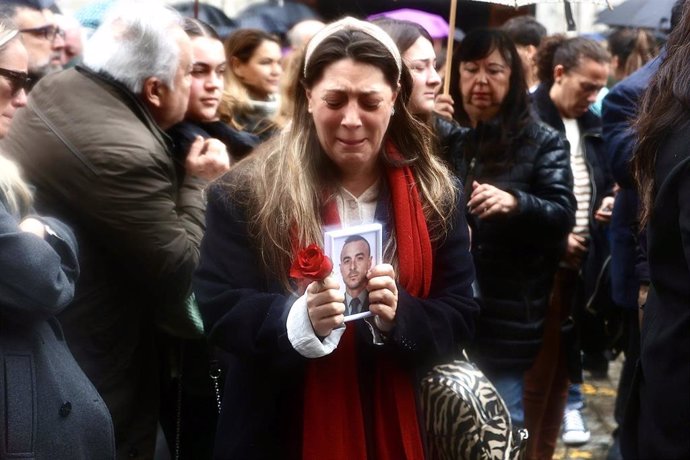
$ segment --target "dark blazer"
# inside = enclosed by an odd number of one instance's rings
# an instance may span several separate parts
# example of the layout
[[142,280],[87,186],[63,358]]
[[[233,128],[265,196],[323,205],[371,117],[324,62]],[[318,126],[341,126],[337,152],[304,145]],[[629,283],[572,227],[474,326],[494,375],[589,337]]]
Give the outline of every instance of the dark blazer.
[[[690,121],[686,118],[668,137],[659,149],[655,165],[655,195],[648,228],[648,258],[651,284],[641,329],[641,358],[637,378],[639,382],[639,398],[631,397],[636,403],[626,413],[623,444],[628,447],[623,453],[631,454],[625,458],[652,459],[690,459],[690,238],[690,149]],[[627,430],[631,422],[636,424],[637,431]]]
[[78,67],[44,77],[32,91],[27,107],[17,113],[11,132],[4,140],[7,150],[22,167],[28,179],[36,188],[36,205],[39,212],[54,215],[73,228],[79,242],[82,274],[77,284],[74,302],[59,315],[69,345],[76,359],[104,398],[113,416],[119,456],[136,458],[153,456],[158,416],[157,354],[154,341],[154,317],[159,306],[183,303],[190,293],[192,274],[197,265],[204,220],[203,182],[188,175],[178,184],[169,148],[169,138],[159,127],[139,98],[108,77]]
[[631,122],[636,115],[640,97],[661,63],[662,56],[659,56],[631,75],[614,86],[604,99],[602,108],[603,138],[606,145],[607,159],[611,174],[620,188],[616,196],[610,228],[611,258],[610,272],[613,301],[619,306],[630,309],[637,309],[640,282],[648,280],[645,258],[640,256],[638,237],[639,231],[639,210],[637,193],[630,169],[630,161],[635,143],[635,135],[631,127]]
[[476,153],[481,141],[497,135],[495,131],[500,128],[492,123],[482,125],[468,133],[461,148],[456,149],[451,161],[456,173],[468,189],[472,180],[493,185],[514,195],[518,202],[518,211],[513,215],[483,220],[468,214],[468,220],[472,228],[472,253],[477,273],[477,296],[481,309],[474,351],[482,369],[521,371],[529,368],[541,345],[543,336],[543,324],[556,269],[564,248],[564,239],[574,222],[576,204],[572,189],[572,176],[566,144],[556,131],[541,122],[531,121],[523,129],[511,155],[510,162],[502,167],[489,167],[482,155]]
[[[230,354],[223,404],[219,422],[215,458],[238,459],[301,458],[302,427],[303,373],[307,360],[293,349],[287,337],[286,318],[294,299],[262,268],[261,258],[247,232],[247,214],[219,184],[209,190],[207,217],[208,228],[203,241],[200,266],[195,275],[195,289],[210,341]],[[435,246],[432,286],[429,299],[414,298],[400,286],[396,325],[387,344],[382,347],[373,346],[367,325],[361,320],[349,327],[357,327],[359,360],[374,353],[391,353],[411,369],[425,369],[433,363],[449,358],[457,349],[459,343],[470,339],[474,331],[474,318],[479,309],[472,299],[471,288],[474,272],[468,249],[469,242],[466,222],[462,213],[455,213],[452,230],[443,242]],[[387,201],[381,198],[376,211],[376,219],[390,229]]]
[[17,221],[8,213],[0,199],[0,370],[0,458],[65,459],[111,459],[115,456],[114,433],[110,414],[103,400],[76,362],[68,349],[59,324],[54,316],[68,305],[74,295],[74,284],[79,272],[76,253],[76,240],[67,227],[53,219],[39,218],[52,229],[44,240],[20,230]]

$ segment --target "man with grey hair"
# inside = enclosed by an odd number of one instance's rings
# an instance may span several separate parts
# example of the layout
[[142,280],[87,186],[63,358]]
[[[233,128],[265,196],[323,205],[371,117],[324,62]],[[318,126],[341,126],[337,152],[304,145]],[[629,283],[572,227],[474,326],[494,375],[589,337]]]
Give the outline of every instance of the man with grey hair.
[[59,26],[63,33],[64,46],[61,51],[61,63],[64,68],[71,68],[81,62],[81,57],[85,40],[87,36],[86,29],[82,27],[79,21],[72,16],[58,13],[55,17]]
[[326,25],[323,22],[316,19],[307,19],[297,23],[288,31],[287,36],[288,42],[292,51],[305,47],[311,38]]
[[184,178],[178,184],[165,130],[184,118],[191,86],[192,48],[177,13],[157,2],[144,1],[116,5],[85,46],[83,65],[46,77],[32,90],[27,107],[18,114],[11,134],[3,147],[21,164],[28,180],[35,186],[37,208],[70,224],[79,240],[82,275],[77,284],[75,299],[60,317],[68,343],[77,361],[102,395],[113,416],[118,458],[153,458],[159,398],[154,327],[155,312],[164,307],[182,305],[190,293],[191,277],[199,258],[199,245],[204,227],[203,187],[228,169],[228,155],[221,141],[196,139],[186,159]]
[[61,54],[65,44],[63,33],[57,24],[54,14],[49,8],[54,2],[50,0],[1,0],[0,5],[0,17],[8,17],[20,30],[23,42],[27,50],[29,59],[28,66],[28,72],[33,84],[46,75],[57,71],[62,70]]

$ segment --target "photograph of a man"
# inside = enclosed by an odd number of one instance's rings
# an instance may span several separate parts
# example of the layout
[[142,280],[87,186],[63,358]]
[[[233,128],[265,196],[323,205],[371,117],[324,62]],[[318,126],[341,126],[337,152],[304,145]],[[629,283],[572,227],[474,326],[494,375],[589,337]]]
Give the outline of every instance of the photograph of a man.
[[368,290],[366,290],[367,280],[366,274],[373,264],[373,258],[371,254],[371,249],[368,240],[360,235],[351,235],[344,242],[340,255],[340,271],[345,287],[345,296],[346,316],[369,310]]

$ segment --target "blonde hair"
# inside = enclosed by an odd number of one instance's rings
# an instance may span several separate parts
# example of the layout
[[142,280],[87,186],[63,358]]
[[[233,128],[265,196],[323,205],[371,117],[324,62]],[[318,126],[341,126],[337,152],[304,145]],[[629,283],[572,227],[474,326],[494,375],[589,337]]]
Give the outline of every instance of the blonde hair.
[[279,38],[258,29],[240,29],[229,35],[224,44],[226,57],[228,64],[225,76],[225,87],[218,111],[220,119],[240,130],[244,128],[237,121],[238,114],[243,114],[253,111],[252,99],[246,86],[235,74],[232,69],[232,63],[233,57],[243,63],[249,61],[258,47],[266,41],[273,41],[280,44]]
[[[9,213],[20,219],[28,214],[31,208],[33,201],[31,191],[22,179],[20,175],[19,170],[15,163],[6,158],[0,150],[0,199],[7,209]],[[18,37],[18,30],[9,22],[5,20],[0,20],[0,53],[4,49],[7,44]]]
[[303,46],[294,50],[284,58],[283,63],[284,72],[280,84],[280,98],[278,111],[274,120],[277,126],[281,127],[285,127],[293,115],[296,95],[296,91],[301,91],[302,87],[293,83],[300,80],[302,72],[300,65],[304,57],[305,49]]
[[8,212],[19,219],[23,218],[29,214],[32,206],[33,200],[31,192],[29,188],[21,177],[19,170],[16,164],[7,158],[0,151],[0,199],[7,209]]
[[2,50],[8,42],[17,37],[19,32],[10,22],[0,17],[0,50]]
[[[397,88],[398,68],[394,59],[386,48],[368,34],[356,30],[349,29],[338,31],[326,38],[314,51],[304,79],[296,82],[294,111],[291,123],[275,138],[264,144],[223,179],[228,198],[238,202],[246,207],[249,232],[257,247],[267,273],[277,278],[289,290],[288,270],[294,255],[295,243],[301,248],[311,243],[323,244],[321,209],[337,191],[337,168],[324,152],[318,139],[313,119],[307,110],[308,104],[304,88],[310,88],[321,80],[325,68],[333,63],[346,58],[380,68],[391,88]],[[389,140],[398,148],[404,160],[398,161],[389,158],[385,150],[381,155],[382,171],[385,166],[394,167],[406,164],[413,170],[432,242],[445,237],[457,205],[457,189],[448,170],[431,152],[431,133],[425,125],[414,118],[406,108],[412,83],[409,72],[403,67],[401,81],[402,88],[395,102],[395,114],[391,118],[384,144]],[[384,259],[397,266],[394,228],[391,228],[391,238],[384,252]]]

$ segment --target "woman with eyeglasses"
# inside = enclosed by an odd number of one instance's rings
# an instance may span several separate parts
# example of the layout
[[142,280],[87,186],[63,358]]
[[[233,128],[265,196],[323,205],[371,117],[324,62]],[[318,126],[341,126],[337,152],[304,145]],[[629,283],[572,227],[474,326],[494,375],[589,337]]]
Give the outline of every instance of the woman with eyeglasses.
[[13,117],[17,109],[26,105],[27,101],[26,89],[29,83],[28,72],[28,53],[21,40],[17,30],[4,27],[0,32],[0,138],[7,135]]
[[[0,150],[0,367],[0,459],[19,457],[63,459],[115,458],[114,432],[110,414],[103,400],[72,356],[65,341],[60,324],[55,317],[72,301],[79,270],[76,239],[68,227],[55,219],[33,215],[31,191],[21,177],[15,164],[4,157]],[[0,20],[0,139],[7,135],[15,109],[26,104],[25,84],[28,57],[17,30],[9,27]]]
[[495,29],[477,29],[467,34],[453,57],[450,89],[455,105],[454,116],[461,125],[470,127],[471,131],[460,148],[462,155],[452,158],[452,162],[467,191],[467,213],[472,232],[472,253],[477,275],[475,294],[481,308],[473,354],[483,372],[490,378],[505,401],[515,427],[525,427],[525,408],[523,404],[524,375],[534,362],[542,344],[553,280],[568,232],[573,225],[575,205],[566,144],[556,131],[534,119],[530,109],[524,70],[518,51],[505,32]]

